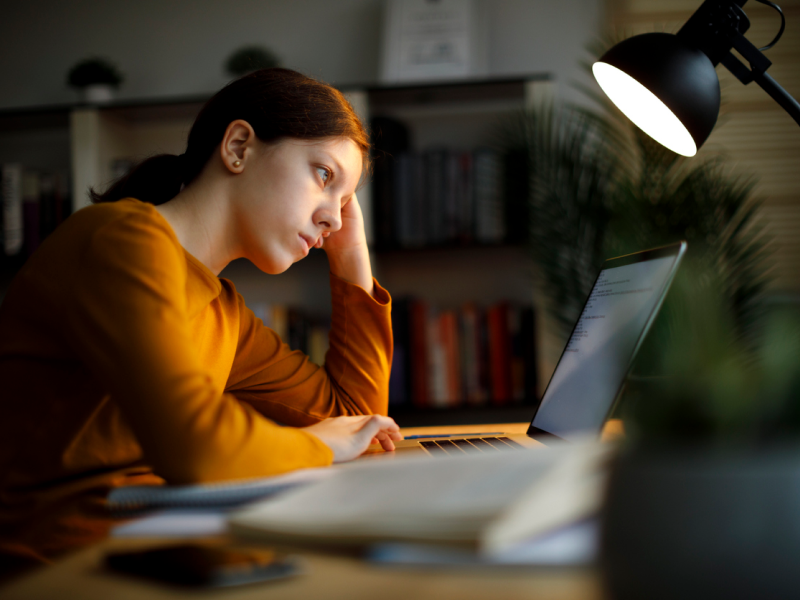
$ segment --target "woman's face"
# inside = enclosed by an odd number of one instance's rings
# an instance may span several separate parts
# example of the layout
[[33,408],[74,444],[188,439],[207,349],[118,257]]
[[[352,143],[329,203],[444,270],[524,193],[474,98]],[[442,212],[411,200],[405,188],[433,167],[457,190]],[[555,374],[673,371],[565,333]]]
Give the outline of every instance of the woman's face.
[[247,161],[245,169],[237,176],[236,221],[237,234],[245,256],[265,273],[280,274],[305,256],[325,232],[335,232],[342,227],[341,208],[353,197],[360,178],[362,167],[362,154],[357,145],[348,138],[327,138],[322,140],[308,141],[288,138],[271,144],[258,143],[252,160]]

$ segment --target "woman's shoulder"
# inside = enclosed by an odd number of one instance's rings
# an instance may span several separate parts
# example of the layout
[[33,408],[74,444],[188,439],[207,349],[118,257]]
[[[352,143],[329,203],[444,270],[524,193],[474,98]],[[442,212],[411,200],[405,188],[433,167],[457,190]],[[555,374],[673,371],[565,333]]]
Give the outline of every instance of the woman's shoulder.
[[154,205],[132,198],[127,198],[112,202],[105,202],[90,205],[77,211],[70,216],[67,222],[73,222],[96,227],[119,221],[131,219],[145,223],[151,220],[156,226],[162,219]]
[[69,237],[77,238],[88,243],[99,238],[113,238],[118,235],[122,240],[128,235],[133,235],[137,238],[149,238],[173,245],[179,245],[177,238],[169,225],[153,205],[133,198],[128,198],[113,202],[93,204],[76,212],[60,227],[61,233]]

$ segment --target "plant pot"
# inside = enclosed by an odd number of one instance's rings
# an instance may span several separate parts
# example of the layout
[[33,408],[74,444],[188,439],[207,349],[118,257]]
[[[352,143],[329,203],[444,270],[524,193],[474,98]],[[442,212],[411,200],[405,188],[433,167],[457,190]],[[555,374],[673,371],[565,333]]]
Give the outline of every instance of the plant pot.
[[797,563],[800,558],[800,449],[792,447],[734,452],[708,448],[656,449],[635,449],[619,456],[612,469],[602,521],[600,562],[605,583],[611,598],[622,600],[674,598],[686,599],[795,598],[800,594],[800,570]]
[[116,92],[116,88],[108,84],[93,84],[82,88],[81,93],[84,102],[91,104],[101,104],[110,102],[115,98]]

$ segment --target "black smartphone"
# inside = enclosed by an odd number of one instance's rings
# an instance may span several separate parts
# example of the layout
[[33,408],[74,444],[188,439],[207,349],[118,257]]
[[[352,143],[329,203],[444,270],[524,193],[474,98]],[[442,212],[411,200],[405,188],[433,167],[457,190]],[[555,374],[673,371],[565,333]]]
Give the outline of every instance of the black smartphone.
[[288,577],[300,573],[297,559],[280,554],[270,549],[254,546],[199,542],[164,546],[145,550],[114,552],[108,554],[105,559],[106,566],[114,571],[178,585],[200,587],[219,587],[253,583]]

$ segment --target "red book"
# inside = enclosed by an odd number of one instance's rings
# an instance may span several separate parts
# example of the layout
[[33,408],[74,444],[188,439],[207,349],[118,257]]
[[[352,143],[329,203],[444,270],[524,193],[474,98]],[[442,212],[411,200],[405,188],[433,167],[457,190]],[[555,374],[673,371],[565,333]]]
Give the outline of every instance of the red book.
[[461,376],[458,325],[457,317],[454,311],[446,311],[441,314],[440,321],[440,334],[444,351],[445,383],[446,394],[445,398],[447,406],[457,406],[462,403],[463,392],[461,384]]
[[493,403],[499,405],[505,404],[510,401],[512,394],[510,338],[508,328],[508,304],[500,303],[489,308],[487,316],[488,321],[489,363],[491,390],[491,398]]
[[419,407],[429,406],[430,402],[428,387],[428,310],[427,304],[421,301],[411,301],[409,312],[409,330],[410,344],[411,392],[413,405]]

